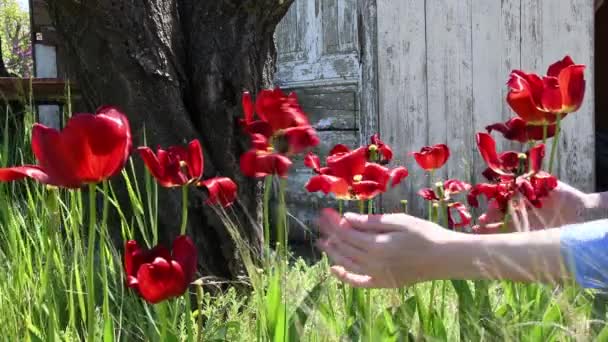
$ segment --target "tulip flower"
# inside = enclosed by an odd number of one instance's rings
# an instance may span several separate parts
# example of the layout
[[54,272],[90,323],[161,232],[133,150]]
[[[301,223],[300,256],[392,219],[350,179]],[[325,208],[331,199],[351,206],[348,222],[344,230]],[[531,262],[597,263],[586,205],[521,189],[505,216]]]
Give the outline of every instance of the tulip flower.
[[246,176],[259,178],[275,174],[285,179],[292,164],[290,159],[284,155],[279,153],[275,153],[273,148],[268,143],[267,139],[260,134],[255,134],[253,137],[253,142],[254,148],[243,154],[240,160],[240,168],[242,173]]
[[197,186],[207,189],[208,197],[205,204],[210,205],[220,205],[223,207],[227,207],[233,204],[236,199],[237,193],[237,186],[235,182],[231,179],[226,177],[217,177],[215,178],[209,179],[199,182]]
[[445,165],[449,158],[450,154],[449,148],[444,144],[438,144],[438,145],[423,147],[420,152],[412,153],[416,161],[420,167],[427,171],[433,171],[439,169]]
[[[272,142],[273,147],[280,153],[300,153],[308,148],[316,146],[320,142],[315,130],[310,124],[306,115],[301,108],[296,97],[295,92],[287,95],[279,88],[272,90],[262,90],[258,96],[254,105],[251,95],[247,92],[243,93],[242,101],[245,117],[241,122],[246,132],[251,135],[259,134],[265,137]],[[255,121],[254,117],[256,113],[259,119]]]
[[488,134],[484,133],[477,133],[477,142],[480,153],[489,168],[483,174],[497,184],[479,184],[473,187],[468,196],[468,203],[475,207],[479,206],[477,196],[484,195],[495,206],[505,213],[510,200],[518,193],[524,196],[536,207],[542,207],[541,199],[547,196],[557,185],[557,178],[541,170],[546,146],[540,144],[530,149],[526,154],[513,152],[506,152],[499,155],[496,150],[495,140]]
[[532,125],[554,124],[559,114],[562,118],[567,114],[577,111],[580,107],[584,98],[586,82],[584,76],[585,65],[576,65],[569,55],[562,60],[557,62],[550,66],[545,77],[534,74],[529,74],[519,70],[514,70],[511,74],[508,82],[509,92],[507,96],[507,101],[511,107],[523,120]]
[[[471,188],[470,184],[455,179],[451,179],[441,183],[442,182],[437,183],[437,191],[429,188],[425,188],[418,191],[418,195],[424,199],[433,203],[444,204],[447,216],[447,220],[448,228],[452,229],[456,228],[460,228],[470,225],[472,218],[467,206],[459,202],[453,202],[451,196],[467,191]],[[454,209],[460,218],[458,221],[454,220]]]
[[392,149],[379,138],[379,134],[375,134],[370,138],[371,143],[367,147],[367,157],[370,162],[377,162],[383,165],[387,164],[391,161],[393,157],[393,153]]
[[367,200],[385,192],[388,186],[395,187],[408,176],[407,168],[399,167],[391,170],[381,165],[367,161],[368,147],[362,147],[352,151],[343,145],[338,145],[332,149],[327,159],[327,167],[321,167],[319,158],[311,153],[306,156],[305,165],[313,169],[317,175],[311,178],[305,187],[310,192],[320,191],[326,194],[333,193],[338,199],[351,200]]
[[95,184],[107,179],[119,173],[123,168],[129,156],[132,144],[130,127],[127,118],[119,109],[109,106],[105,106],[98,109],[96,114],[75,114],[69,119],[65,128],[60,131],[35,123],[32,132],[32,149],[39,165],[27,165],[0,169],[0,181],[12,181],[19,180],[29,177],[42,183],[67,188],[78,188],[86,184]]
[[203,152],[199,140],[194,140],[189,143],[188,148],[181,146],[172,146],[165,150],[158,148],[156,154],[148,147],[140,147],[137,149],[146,166],[150,172],[157,180],[162,187],[179,187],[197,182],[202,177],[204,165]]
[[506,139],[522,143],[526,143],[532,141],[540,141],[545,139],[554,137],[556,133],[556,124],[552,124],[547,126],[546,138],[545,136],[543,126],[533,125],[528,124],[527,122],[519,117],[516,117],[509,120],[505,123],[498,123],[487,126],[486,129],[489,133],[496,131],[500,132]]
[[148,302],[154,304],[175,297],[183,295],[194,278],[197,264],[197,252],[193,242],[189,237],[182,235],[177,238],[173,244],[172,252],[159,245],[150,250],[141,249],[135,241],[127,241],[125,249],[125,269],[128,287],[137,290],[139,295]]

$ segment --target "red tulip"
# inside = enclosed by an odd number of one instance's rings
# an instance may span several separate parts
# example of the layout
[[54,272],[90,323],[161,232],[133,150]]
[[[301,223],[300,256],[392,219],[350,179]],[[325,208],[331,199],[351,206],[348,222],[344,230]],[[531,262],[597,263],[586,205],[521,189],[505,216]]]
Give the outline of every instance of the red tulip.
[[510,90],[507,96],[507,102],[516,113],[529,124],[540,125],[547,123],[552,123],[556,121],[556,114],[564,115],[578,110],[583,102],[585,90],[584,65],[576,65],[570,57],[566,56],[563,60],[557,62],[550,66],[546,76],[542,78],[535,74],[528,74],[520,70],[516,70],[511,73],[508,83]]
[[[260,134],[264,136],[273,143],[275,150],[281,153],[300,153],[308,148],[316,146],[320,142],[315,130],[310,124],[306,115],[299,105],[295,94],[285,95],[281,89],[277,88],[273,90],[262,90],[258,96],[254,106],[251,96],[248,92],[244,93],[242,98],[245,117],[241,122],[245,129],[245,131],[251,135],[256,134]],[[260,120],[254,120],[254,108]]]
[[444,144],[440,144],[438,145],[423,147],[420,152],[413,153],[414,157],[416,161],[420,167],[427,171],[432,171],[440,168],[445,165],[449,158],[450,154],[449,148]]
[[[377,162],[381,164],[387,164],[391,161],[393,157],[393,153],[392,149],[379,138],[379,134],[374,134],[371,138],[371,143],[367,147],[367,157],[370,162]],[[372,160],[372,152],[376,152],[374,153],[376,160]]]
[[430,201],[444,201],[446,202],[450,200],[452,195],[458,194],[467,191],[471,189],[471,185],[465,182],[459,180],[453,179],[448,179],[443,184],[439,183],[438,187],[441,186],[441,191],[443,192],[443,196],[441,199],[439,196],[433,189],[427,188],[421,189],[418,193],[423,199]]
[[76,114],[70,118],[65,128],[61,132],[38,124],[34,124],[32,135],[32,149],[39,165],[26,165],[18,167],[0,169],[0,181],[12,181],[19,180],[29,177],[46,184],[68,188],[77,188],[85,184],[101,182],[119,173],[123,168],[129,156],[131,148],[131,134],[128,121],[124,114],[114,107],[105,106],[98,109],[97,114]]
[[525,159],[526,170],[521,173],[530,172],[535,173],[541,169],[543,160],[545,153],[545,144],[539,144],[530,149],[526,154],[519,153],[512,151],[505,152],[498,154],[496,150],[496,144],[493,138],[488,133],[478,133],[476,137],[478,148],[483,159],[488,166],[488,170],[484,171],[484,176],[490,180],[495,180],[501,177],[514,177],[518,171],[521,158]]
[[166,187],[178,187],[194,183],[202,177],[204,164],[202,149],[199,140],[194,140],[189,143],[188,148],[181,146],[172,146],[165,150],[158,148],[156,154],[148,147],[140,147],[137,149],[140,155],[151,174],[156,178],[161,186]]
[[144,250],[139,247],[136,241],[127,241],[125,249],[125,268],[128,287],[136,289],[141,297],[153,304],[175,297],[180,296],[185,293],[190,283],[194,280],[197,262],[197,251],[191,239],[186,236],[180,236],[173,242],[172,256],[167,249],[159,245],[150,250]]
[[286,156],[266,150],[267,151],[252,149],[241,156],[240,163],[241,172],[246,176],[259,178],[275,174],[282,178],[286,178],[290,167],[291,167],[292,163]]
[[231,179],[226,177],[218,177],[210,179],[202,181],[197,184],[198,186],[206,188],[208,193],[208,197],[205,204],[210,205],[220,205],[223,207],[227,207],[232,205],[236,199],[237,195],[237,186],[235,182]]
[[[529,125],[524,120],[519,117],[516,117],[509,120],[505,123],[498,123],[485,127],[489,134],[490,133],[495,130],[501,133],[506,139],[523,143],[526,143],[530,141],[539,141],[544,139],[543,126],[533,125]],[[547,138],[551,138],[555,136],[556,130],[556,124],[552,124],[547,126]]]
[[313,154],[308,154],[305,159],[305,165],[313,169],[318,175],[311,178],[305,187],[310,192],[321,191],[326,194],[333,193],[339,198],[348,200],[355,199],[363,200],[370,199],[386,191],[389,181],[393,188],[409,175],[406,168],[400,167],[391,170],[378,164],[367,162],[367,147],[362,147],[353,151],[342,145],[338,145],[332,149],[327,159],[327,167],[321,167],[319,158]]
[[440,199],[438,195],[437,195],[435,191],[429,188],[424,188],[420,190],[416,193],[424,199],[428,201],[440,201]]

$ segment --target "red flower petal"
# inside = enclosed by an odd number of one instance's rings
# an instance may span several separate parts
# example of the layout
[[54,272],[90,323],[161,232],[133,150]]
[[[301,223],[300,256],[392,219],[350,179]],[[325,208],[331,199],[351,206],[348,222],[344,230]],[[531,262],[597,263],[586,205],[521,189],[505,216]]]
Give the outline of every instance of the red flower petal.
[[368,181],[363,181],[352,184],[352,190],[358,200],[368,200],[373,198],[383,193],[386,189],[386,185],[375,181],[367,180]]
[[242,155],[240,162],[241,172],[246,176],[259,178],[269,175],[275,174],[281,177],[287,177],[287,175],[292,163],[288,158],[280,154],[264,152],[264,151],[251,150]]
[[467,191],[471,189],[471,185],[465,182],[458,180],[454,179],[450,179],[446,181],[445,180],[443,187],[444,187],[444,191],[448,194],[456,194]]
[[485,133],[477,133],[477,143],[479,151],[483,159],[491,170],[498,174],[503,175],[511,175],[511,173],[503,169],[503,163],[499,157],[496,150],[496,144],[493,138],[489,134]]
[[529,171],[536,173],[540,171],[542,167],[543,160],[545,155],[545,144],[539,144],[530,149],[528,153],[528,157]]
[[567,55],[561,60],[556,62],[549,67],[547,71],[547,75],[551,77],[559,77],[560,73],[565,69],[575,64],[571,57]]
[[580,107],[584,99],[586,83],[584,76],[585,66],[583,65],[572,65],[562,70],[559,75],[559,84],[563,103],[562,113],[569,113],[577,111]]
[[[465,204],[458,202],[454,203],[450,204],[448,210],[448,214],[449,224],[451,228],[453,227],[460,228],[465,227],[471,224],[472,220],[472,216]],[[455,209],[460,219],[457,223],[453,220],[452,209]]]
[[187,164],[188,170],[190,174],[189,176],[190,180],[194,180],[199,179],[203,176],[204,166],[203,151],[199,140],[195,139],[190,142],[188,146],[188,155]]
[[547,119],[547,113],[539,109],[540,101],[540,96],[543,88],[542,81],[537,75],[529,74],[516,70],[511,73],[508,83],[510,90],[507,96],[507,101],[511,108],[524,120],[529,124],[542,125]]
[[562,111],[562,97],[559,84],[557,78],[553,77],[546,77],[542,79],[544,88],[543,88],[541,100],[544,110],[553,113]]
[[449,158],[450,154],[449,148],[444,144],[438,144],[438,145],[423,147],[420,152],[413,153],[415,159],[419,166],[425,170],[430,171],[438,169],[445,165]]
[[274,131],[285,129],[291,127],[310,125],[306,116],[299,105],[295,94],[291,94],[287,97],[281,89],[277,88],[273,90],[262,90],[258,96],[256,102],[256,112],[261,119],[268,122]]
[[331,193],[335,194],[339,198],[345,198],[349,197],[349,184],[343,179],[338,177],[326,175],[317,175],[310,178],[305,187],[308,192],[316,192],[320,191],[327,195],[327,194]]
[[130,240],[125,245],[125,254],[124,258],[125,262],[125,270],[127,277],[127,285],[131,288],[138,288],[138,284],[137,275],[138,271],[142,265],[153,262],[157,258],[162,258],[166,260],[170,260],[170,252],[164,246],[160,245],[155,246],[153,249],[147,250],[141,249],[138,245],[136,241]]
[[0,169],[0,181],[5,182],[20,180],[28,177],[38,181],[45,184],[50,184],[49,177],[39,166],[33,165],[25,165],[18,167],[4,168]]
[[223,207],[227,207],[233,204],[236,199],[237,195],[237,186],[235,182],[231,179],[226,177],[217,177],[215,178],[209,179],[198,183],[198,186],[205,187],[208,193],[208,198],[205,203],[208,205],[220,205]]
[[198,258],[197,251],[193,241],[187,236],[183,235],[178,237],[174,240],[172,249],[173,259],[175,261],[180,265],[184,273],[186,283],[189,283],[193,281],[197,266]]
[[315,130],[310,126],[299,126],[285,129],[283,133],[287,141],[290,153],[299,153],[309,148],[317,146],[320,142]]
[[242,99],[242,105],[245,118],[245,122],[248,126],[252,121],[253,123],[254,113],[254,105],[251,96],[252,95],[248,92],[243,92]]
[[362,175],[365,170],[366,162],[366,149],[363,147],[351,152],[334,154],[327,158],[327,165],[331,170],[331,174],[345,180],[349,183],[353,183],[355,175],[356,176]]
[[409,173],[408,169],[405,167],[398,167],[392,170],[391,169],[390,177],[392,181],[391,182],[391,187],[395,187],[401,183],[404,179],[408,177]]
[[385,191],[391,176],[389,169],[378,164],[374,163],[366,163],[365,168],[363,172],[361,181],[372,181],[378,183],[382,189],[382,191]]
[[312,170],[316,172],[314,173],[320,173],[321,166],[320,163],[320,159],[318,156],[311,152],[310,152],[305,156],[304,161],[304,165],[309,168],[314,169]]
[[337,154],[339,154],[348,153],[352,151],[346,146],[342,144],[337,144],[330,150],[329,155],[329,156],[333,156]]
[[435,191],[429,188],[424,188],[420,190],[416,193],[424,199],[428,201],[438,201],[440,200],[438,196],[436,195]]
[[483,184],[478,184],[473,187],[467,196],[468,203],[474,207],[479,207],[479,203],[477,197],[480,195],[484,195],[488,200],[497,197],[498,185],[494,184],[490,184],[482,183]]
[[156,258],[154,262],[143,265],[138,271],[137,276],[140,294],[148,302],[154,304],[181,295],[186,291],[188,283],[183,270],[179,263],[173,261],[169,261],[162,258]]
[[148,147],[138,147],[137,150],[145,165],[150,172],[152,176],[160,182],[162,186],[166,186],[167,182],[164,178],[164,169],[157,157],[152,150]]

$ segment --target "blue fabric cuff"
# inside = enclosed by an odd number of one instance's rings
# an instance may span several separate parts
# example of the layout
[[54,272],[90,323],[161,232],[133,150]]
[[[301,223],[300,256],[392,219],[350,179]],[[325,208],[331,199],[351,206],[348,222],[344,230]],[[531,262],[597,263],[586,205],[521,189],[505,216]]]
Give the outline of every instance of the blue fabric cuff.
[[582,288],[601,289],[608,289],[608,220],[600,220],[571,225],[563,227],[560,234],[561,252],[570,273],[574,275],[577,282]]

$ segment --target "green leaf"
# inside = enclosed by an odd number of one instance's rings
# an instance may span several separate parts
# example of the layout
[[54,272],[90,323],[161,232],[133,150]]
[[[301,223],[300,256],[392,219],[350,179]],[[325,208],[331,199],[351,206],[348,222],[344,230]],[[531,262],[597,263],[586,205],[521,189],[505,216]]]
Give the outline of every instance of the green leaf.
[[300,337],[302,334],[305,326],[312,312],[316,311],[318,299],[323,292],[324,287],[323,286],[324,282],[322,281],[318,283],[311,289],[300,303],[295,311],[289,316],[289,341],[300,341]]

